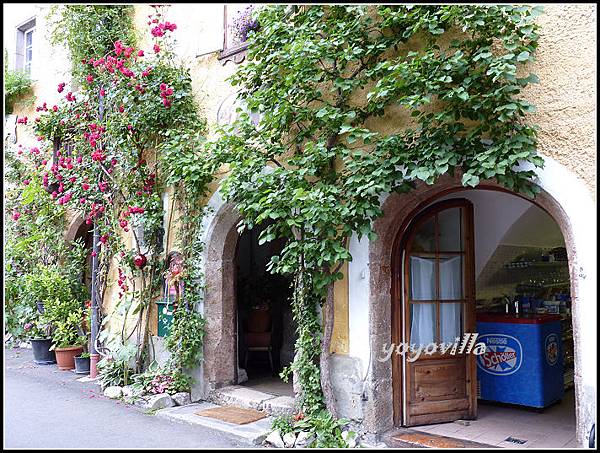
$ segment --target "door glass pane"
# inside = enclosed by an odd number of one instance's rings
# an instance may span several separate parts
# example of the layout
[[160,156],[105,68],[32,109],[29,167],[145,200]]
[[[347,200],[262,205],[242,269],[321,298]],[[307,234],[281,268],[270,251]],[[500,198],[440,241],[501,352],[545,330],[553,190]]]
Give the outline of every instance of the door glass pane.
[[416,231],[413,237],[413,241],[411,251],[416,252],[435,252],[435,229],[434,216],[423,223]]
[[440,256],[439,266],[440,278],[440,300],[458,300],[463,299],[462,270],[462,258],[461,254],[456,256]]
[[435,258],[427,258],[412,256],[410,258],[410,298],[413,300],[436,300],[435,275]]
[[435,341],[436,323],[436,303],[410,303],[410,344],[417,347],[427,345]]
[[463,313],[464,307],[462,303],[440,303],[440,343],[453,343],[457,337],[461,338],[463,334]]
[[31,62],[32,60],[32,49],[30,48],[28,48],[26,52],[26,60],[27,62]]
[[26,33],[26,46],[31,46],[32,42],[32,39],[33,31],[31,31]]
[[440,212],[438,215],[439,229],[439,243],[440,251],[462,251],[462,225],[461,208],[451,208]]

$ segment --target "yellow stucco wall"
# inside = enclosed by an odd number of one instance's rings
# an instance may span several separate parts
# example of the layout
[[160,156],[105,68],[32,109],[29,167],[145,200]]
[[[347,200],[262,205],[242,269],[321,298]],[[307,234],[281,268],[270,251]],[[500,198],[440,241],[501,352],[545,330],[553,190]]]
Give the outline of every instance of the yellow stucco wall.
[[543,155],[550,156],[573,172],[584,181],[594,199],[596,198],[596,102],[597,91],[596,78],[596,66],[597,54],[596,47],[597,5],[583,4],[575,5],[565,4],[563,5],[544,5],[544,13],[539,17],[540,33],[539,46],[536,52],[536,60],[531,66],[531,70],[538,75],[541,83],[528,86],[524,93],[525,98],[537,106],[537,111],[531,115],[531,121],[539,125],[539,152]]
[[[596,5],[552,5],[548,4],[539,18],[540,38],[535,62],[529,68],[539,76],[540,83],[527,88],[523,95],[537,107],[537,112],[530,115],[530,120],[539,126],[539,150],[542,155],[551,156],[581,179],[595,200],[596,180],[596,126],[595,122],[596,104]],[[174,4],[167,16],[173,16],[180,23],[174,37],[182,41],[181,53],[191,71],[196,99],[208,122],[210,135],[215,135],[217,112],[222,101],[234,91],[226,80],[238,67],[230,62],[223,66],[218,60],[218,52],[203,53],[194,51],[195,42],[219,42],[222,31],[222,5],[181,5]],[[346,278],[337,283],[335,289],[336,318],[332,350],[340,353],[348,353],[348,282]],[[57,99],[56,85],[69,71],[63,60],[55,59],[47,62],[49,71],[35,83],[35,92],[38,102]],[[387,116],[372,121],[369,126],[386,133],[404,126],[408,120],[403,111],[391,109]],[[146,31],[147,16],[152,10],[149,5],[135,5],[135,23],[140,32],[142,48],[149,48],[149,35]],[[113,268],[105,303],[108,307],[116,297],[115,283],[118,276]],[[35,114],[32,107],[17,106],[15,113],[33,118]],[[20,140],[28,135],[25,129],[19,125]],[[213,191],[219,186],[216,181],[211,187]],[[176,244],[171,240],[167,252],[172,244],[176,249]],[[5,36],[12,31],[5,28]],[[49,49],[43,54],[52,55]],[[347,265],[342,271],[347,275]],[[39,26],[45,23],[40,19]]]

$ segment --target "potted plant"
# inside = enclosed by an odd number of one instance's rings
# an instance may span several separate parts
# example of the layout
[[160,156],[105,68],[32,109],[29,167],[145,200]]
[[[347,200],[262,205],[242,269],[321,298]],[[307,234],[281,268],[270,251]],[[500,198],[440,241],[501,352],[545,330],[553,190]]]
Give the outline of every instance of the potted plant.
[[83,352],[83,344],[85,344],[86,337],[81,334],[81,330],[82,316],[81,309],[80,309],[69,314],[65,320],[56,322],[56,328],[53,334],[53,346],[50,348],[55,351],[58,368],[62,370],[70,370],[75,368],[75,357]]
[[86,335],[86,342],[84,346],[84,351],[78,356],[74,356],[76,374],[89,374],[90,370],[90,359],[89,346],[88,346],[90,339],[91,313],[91,301],[85,301],[85,317],[83,321],[83,330]]
[[51,350],[52,342],[51,333],[52,335],[52,326],[38,319],[33,321],[29,322],[24,325],[24,329],[28,334],[30,343],[32,347],[34,358],[34,362],[41,365],[54,364],[56,363],[55,351]]
[[90,352],[84,352],[77,356],[74,357],[76,374],[89,374],[90,370]]

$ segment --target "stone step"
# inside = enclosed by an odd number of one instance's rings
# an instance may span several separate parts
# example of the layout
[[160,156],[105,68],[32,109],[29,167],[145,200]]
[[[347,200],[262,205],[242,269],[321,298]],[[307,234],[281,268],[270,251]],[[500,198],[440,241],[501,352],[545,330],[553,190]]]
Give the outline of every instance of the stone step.
[[207,402],[200,402],[191,404],[184,406],[178,406],[159,410],[154,414],[158,417],[172,421],[192,425],[205,427],[220,432],[229,439],[247,444],[256,446],[261,445],[271,430],[272,418],[268,417],[254,422],[241,425],[234,424],[222,421],[217,419],[196,415],[196,413],[206,409],[219,407],[219,405]]
[[212,394],[210,400],[214,403],[220,405],[227,405],[254,409],[263,411],[271,415],[293,414],[294,410],[294,398],[287,396],[279,396],[259,391],[242,386],[236,385],[216,389]]

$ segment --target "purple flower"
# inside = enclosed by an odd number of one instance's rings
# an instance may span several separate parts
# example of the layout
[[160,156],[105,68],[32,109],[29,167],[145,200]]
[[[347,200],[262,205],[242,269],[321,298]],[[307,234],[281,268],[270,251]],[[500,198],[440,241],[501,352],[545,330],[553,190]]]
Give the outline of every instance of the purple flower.
[[238,17],[233,21],[234,34],[239,41],[243,43],[248,40],[248,33],[251,31],[257,31],[259,28],[259,24],[257,20],[252,18],[252,14],[254,10],[254,6],[250,6],[245,9],[239,13]]

